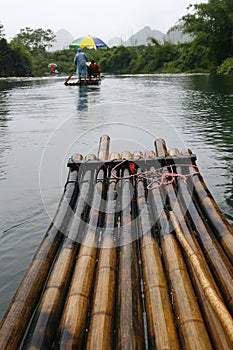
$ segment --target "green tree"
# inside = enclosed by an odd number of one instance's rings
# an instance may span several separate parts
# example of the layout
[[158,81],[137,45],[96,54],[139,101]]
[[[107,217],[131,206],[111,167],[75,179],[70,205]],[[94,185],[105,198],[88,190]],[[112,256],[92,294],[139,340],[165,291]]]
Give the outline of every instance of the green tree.
[[188,7],[193,9],[193,13],[183,16],[182,19],[184,23],[184,32],[194,35],[197,44],[207,47],[209,50],[209,57],[214,66],[218,66],[224,59],[233,55],[233,0],[210,0],[206,3],[191,5]]
[[16,40],[19,41],[29,49],[27,50],[39,52],[37,51],[39,51],[43,52],[50,48],[55,40],[55,35],[52,30],[49,29],[45,30],[41,29],[43,28],[39,28],[34,30],[28,27],[24,28],[26,29],[21,29],[19,34],[17,34],[15,38],[12,40]]
[[204,46],[196,44],[196,40],[192,42],[177,45],[177,48],[178,56],[175,62],[174,63],[174,67],[178,69],[181,72],[205,72],[209,71],[211,64],[209,60],[209,49]]
[[19,48],[14,48],[10,46],[4,38],[0,39],[0,76],[3,77],[17,76],[18,77],[28,76],[32,75],[30,63],[30,57],[25,52],[25,48],[22,48],[22,52]]

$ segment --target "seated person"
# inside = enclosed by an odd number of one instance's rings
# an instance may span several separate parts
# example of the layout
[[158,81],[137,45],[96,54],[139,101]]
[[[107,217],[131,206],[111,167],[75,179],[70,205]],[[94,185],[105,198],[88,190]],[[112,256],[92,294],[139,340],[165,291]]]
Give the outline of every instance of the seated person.
[[92,60],[88,67],[88,75],[90,80],[92,76],[93,77],[100,79],[100,69],[99,65],[96,64],[94,60]]

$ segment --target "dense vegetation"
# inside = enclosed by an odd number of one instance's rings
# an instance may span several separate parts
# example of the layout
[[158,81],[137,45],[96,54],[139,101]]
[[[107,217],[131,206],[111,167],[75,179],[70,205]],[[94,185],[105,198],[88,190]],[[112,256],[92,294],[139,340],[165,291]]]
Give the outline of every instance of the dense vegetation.
[[[209,0],[208,2],[189,6],[193,11],[182,18],[183,28],[184,32],[192,34],[193,40],[190,42],[176,45],[169,42],[160,43],[151,37],[147,45],[130,47],[119,46],[105,51],[97,50],[85,50],[89,60],[94,59],[100,64],[102,72],[117,74],[154,73],[164,73],[169,72],[173,73],[188,72],[208,72],[233,73],[233,0]],[[21,29],[20,33],[8,44],[4,38],[4,29],[0,22],[0,76],[38,76],[48,74],[48,63],[55,62],[58,66],[59,73],[69,74],[74,68],[73,60],[75,52],[72,50],[64,50],[53,52],[48,52],[55,38],[54,33],[50,30],[44,30],[40,28],[35,30],[29,28]]]

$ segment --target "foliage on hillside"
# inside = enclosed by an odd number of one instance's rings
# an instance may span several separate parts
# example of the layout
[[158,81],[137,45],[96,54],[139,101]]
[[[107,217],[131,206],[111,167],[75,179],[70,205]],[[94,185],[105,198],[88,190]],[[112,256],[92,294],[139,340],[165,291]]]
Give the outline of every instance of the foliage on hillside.
[[183,17],[184,25],[184,32],[192,34],[195,38],[194,40],[198,46],[202,45],[208,49],[208,53],[209,59],[213,65],[216,67],[221,64],[224,60],[233,55],[233,0],[210,0],[206,3],[202,3],[189,6],[194,10],[192,14],[188,14]]
[[[183,28],[184,32],[190,33],[193,38],[192,42],[181,44],[173,44],[169,42],[160,43],[152,38],[147,46],[140,46],[130,47],[120,46],[109,49],[105,51],[84,49],[90,62],[93,58],[101,67],[101,71],[113,74],[122,74],[159,73],[168,72],[172,73],[189,72],[209,72],[232,73],[233,41],[233,4],[232,0],[210,0],[207,2],[189,6],[193,8],[192,13],[182,17]],[[46,51],[51,45],[55,37],[52,31],[48,29],[44,30],[40,28],[35,30],[28,28],[22,29],[18,35],[8,44],[4,38],[4,28],[0,22],[0,76],[23,76],[27,75],[42,76],[48,73],[48,64],[52,62],[56,63],[61,74],[68,74],[75,69],[73,59],[76,51],[68,50],[64,50],[53,52]]]

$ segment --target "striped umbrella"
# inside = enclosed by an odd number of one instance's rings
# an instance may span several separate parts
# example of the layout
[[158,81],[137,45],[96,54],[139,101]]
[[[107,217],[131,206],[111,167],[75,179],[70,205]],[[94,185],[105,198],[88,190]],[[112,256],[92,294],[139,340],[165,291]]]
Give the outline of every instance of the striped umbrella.
[[106,49],[107,48],[107,44],[100,39],[96,37],[90,36],[86,36],[84,37],[80,37],[73,41],[69,46],[69,48],[73,49],[77,49],[78,47],[83,48],[87,47],[88,48],[102,49]]

